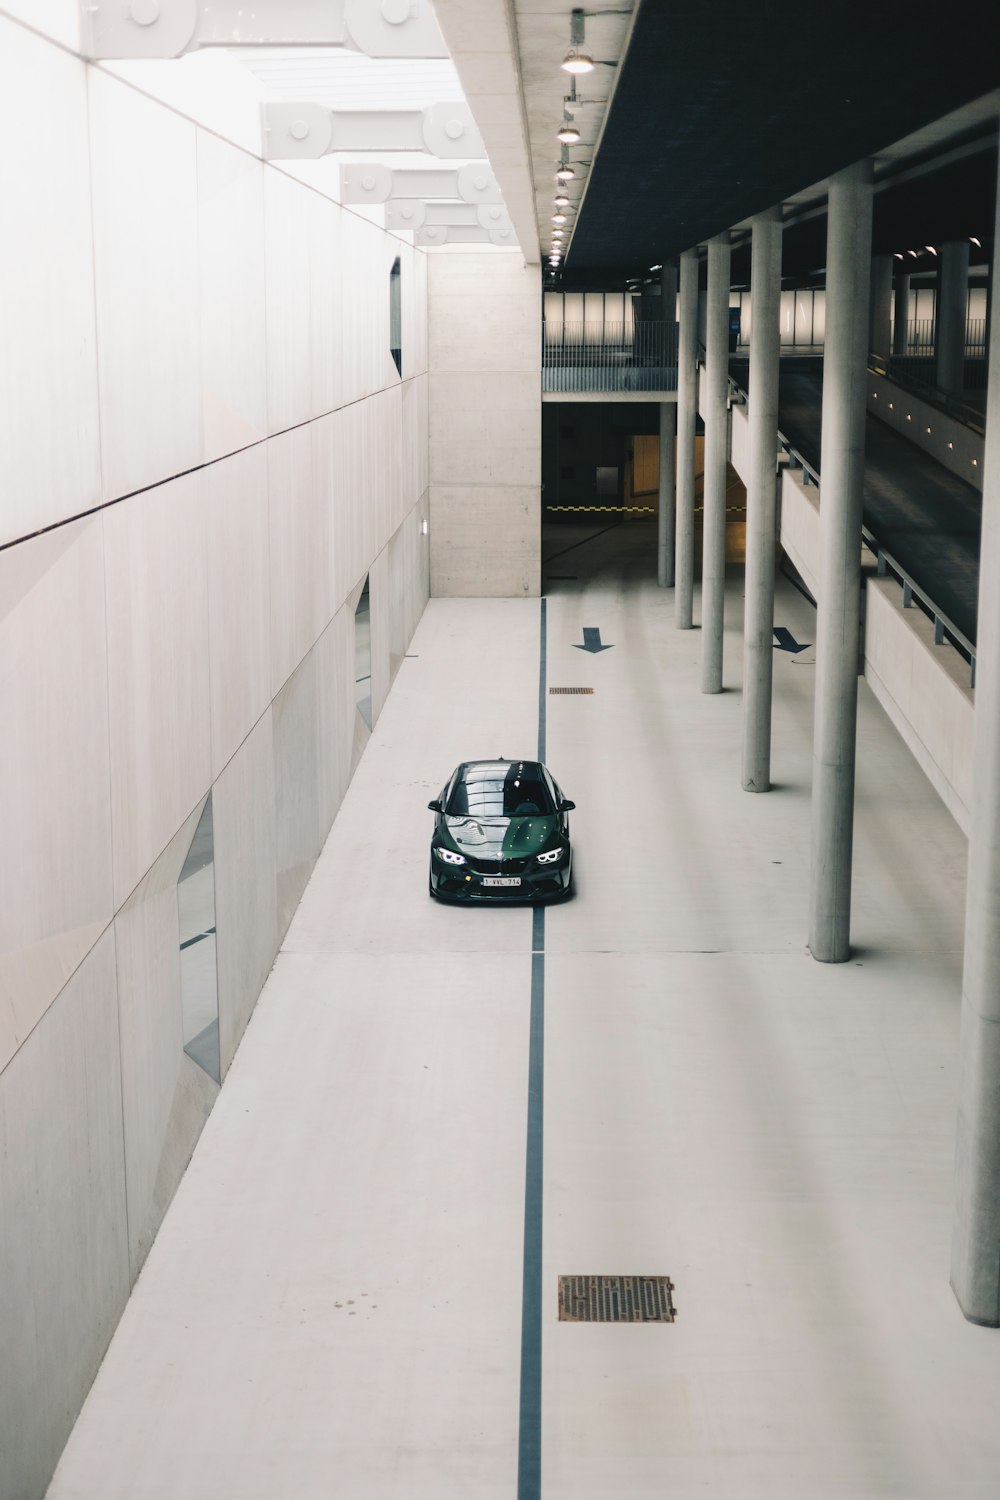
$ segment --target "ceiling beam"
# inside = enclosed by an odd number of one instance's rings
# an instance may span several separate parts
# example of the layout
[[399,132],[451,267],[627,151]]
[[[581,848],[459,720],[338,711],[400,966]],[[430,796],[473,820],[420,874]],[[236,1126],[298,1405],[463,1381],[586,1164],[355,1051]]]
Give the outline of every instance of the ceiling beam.
[[392,169],[380,163],[344,164],[341,169],[341,202],[345,204],[380,203],[401,199],[452,200],[473,204],[503,205],[499,187],[486,160],[469,162],[459,168],[421,169]]
[[395,152],[416,151],[443,158],[478,158],[484,155],[484,146],[468,105],[461,103],[436,103],[422,110],[386,111],[343,111],[307,101],[282,102],[262,104],[263,155],[266,160],[316,159],[332,152],[379,151]]
[[277,45],[300,46],[342,46],[375,58],[444,58],[449,56],[430,0],[124,0],[122,0],[78,0],[86,56],[96,59],[174,58],[202,48]]
[[516,239],[528,264],[538,264],[540,255],[527,123],[525,115],[516,22],[513,0],[435,0],[437,20],[484,141],[486,153],[498,181],[514,227]]

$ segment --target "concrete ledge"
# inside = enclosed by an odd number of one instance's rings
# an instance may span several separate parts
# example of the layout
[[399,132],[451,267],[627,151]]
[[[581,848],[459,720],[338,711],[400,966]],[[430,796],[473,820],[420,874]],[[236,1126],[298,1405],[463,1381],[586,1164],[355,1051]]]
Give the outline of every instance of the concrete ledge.
[[819,528],[819,491],[815,486],[802,484],[802,471],[784,469],[781,476],[780,500],[781,504],[780,537],[781,545],[814,598],[818,597],[817,580],[819,568],[820,541]]
[[903,609],[902,592],[896,580],[875,578],[867,581],[864,674],[876,697],[961,829],[968,835],[971,794],[974,710],[974,692],[968,685],[968,667],[963,657],[949,644],[935,646],[933,622],[918,608]]

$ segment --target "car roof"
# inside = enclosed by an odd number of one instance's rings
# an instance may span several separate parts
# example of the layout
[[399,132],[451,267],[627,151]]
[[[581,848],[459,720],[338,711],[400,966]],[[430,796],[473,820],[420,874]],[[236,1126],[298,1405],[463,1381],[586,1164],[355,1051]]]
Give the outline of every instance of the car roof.
[[541,771],[543,764],[536,760],[503,759],[498,757],[490,760],[478,760],[461,763],[457,770],[461,780],[480,779],[492,773],[501,772],[505,775],[512,767],[521,767],[528,773]]

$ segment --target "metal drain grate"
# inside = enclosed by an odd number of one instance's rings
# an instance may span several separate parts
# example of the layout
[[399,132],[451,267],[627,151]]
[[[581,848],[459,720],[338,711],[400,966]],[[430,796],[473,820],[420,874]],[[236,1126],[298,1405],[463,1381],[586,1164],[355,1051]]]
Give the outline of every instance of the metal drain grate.
[[563,695],[592,695],[595,690],[591,687],[566,687],[552,686],[548,689],[550,694]]
[[580,1322],[647,1322],[670,1323],[675,1322],[676,1312],[672,1299],[674,1285],[668,1276],[647,1276],[585,1275],[559,1277],[559,1321]]

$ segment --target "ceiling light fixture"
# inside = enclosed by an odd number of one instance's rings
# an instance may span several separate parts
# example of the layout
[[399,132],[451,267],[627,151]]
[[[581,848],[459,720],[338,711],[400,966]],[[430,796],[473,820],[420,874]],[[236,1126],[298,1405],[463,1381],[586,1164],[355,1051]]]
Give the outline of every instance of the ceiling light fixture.
[[562,213],[557,213],[552,216],[552,221],[554,224],[561,225],[566,222],[566,215]]
[[938,255],[938,251],[933,245],[928,245],[923,248],[930,253],[936,256]]
[[649,267],[649,270],[652,272],[662,271],[663,268],[662,265],[657,264]]
[[571,12],[571,44],[560,66],[567,72],[573,75],[581,75],[593,71],[595,65],[592,56],[583,49],[585,37],[585,21],[583,8],[574,8]]
[[555,205],[560,208],[568,206],[570,204],[570,200],[564,191],[558,191],[554,199]]
[[567,112],[564,111],[564,121],[557,134],[559,141],[565,144],[576,144],[580,141],[581,137],[580,131],[573,125]]
[[981,241],[977,238],[973,236],[969,236],[970,243],[978,247],[978,248],[982,248]]
[[557,170],[556,177],[561,183],[567,181],[575,177],[575,169],[567,163],[563,163]]

